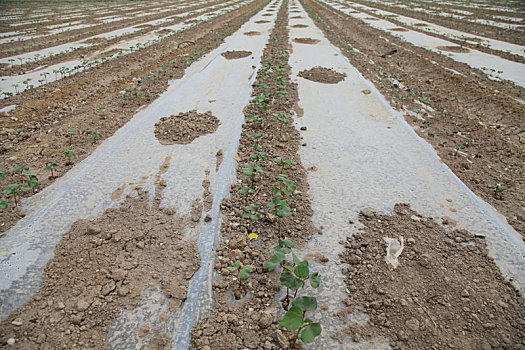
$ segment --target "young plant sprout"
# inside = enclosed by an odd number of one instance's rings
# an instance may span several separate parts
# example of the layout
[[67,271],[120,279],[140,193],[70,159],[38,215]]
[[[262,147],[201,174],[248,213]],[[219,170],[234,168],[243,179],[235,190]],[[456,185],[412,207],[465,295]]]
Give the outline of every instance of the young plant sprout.
[[257,147],[258,149],[262,149],[262,146],[260,144],[260,140],[263,135],[264,137],[264,133],[254,133],[256,134],[252,134],[250,137],[255,139],[256,143],[255,145],[252,145],[252,147]]
[[245,205],[247,205],[248,197],[250,195],[251,195],[255,194],[256,190],[253,187],[249,186],[251,187],[240,188],[238,191],[241,195],[245,196]]
[[269,208],[273,208],[272,213],[278,217],[278,231],[280,237],[281,235],[281,220],[288,216],[291,212],[290,208],[285,200],[280,199],[279,197],[275,197],[271,202],[266,205]]
[[275,186],[273,191],[274,197],[282,197],[283,193],[286,196],[290,196],[296,189],[296,187],[290,179],[288,179],[287,175],[283,174],[280,174],[275,177],[275,179],[281,182],[284,187],[279,187]]
[[96,130],[92,130],[91,134],[92,140],[93,138],[93,143],[97,142],[96,141],[102,137],[102,134]]
[[71,149],[66,149],[64,152],[65,157],[68,159],[67,163],[65,164],[70,165],[72,164],[71,159],[71,158],[75,156],[77,154]]
[[256,127],[260,127],[261,126],[264,119],[263,117],[259,117],[255,115],[249,115],[245,118],[249,121],[255,121],[256,125]]
[[53,179],[55,178],[54,173],[54,169],[58,168],[56,162],[52,161],[51,162],[50,164],[46,163],[44,170],[47,170],[51,172],[51,179]]
[[314,342],[316,337],[322,333],[322,328],[320,322],[314,322],[306,317],[306,312],[309,311],[314,312],[317,308],[317,301],[315,297],[310,297],[305,296],[292,300],[292,308],[288,310],[283,318],[279,323],[286,328],[292,330],[298,330],[290,342],[290,348],[295,349],[296,341],[300,338],[306,345]]
[[[243,289],[244,287],[242,283],[244,281],[248,280],[253,270],[252,267],[246,266],[241,267],[241,263],[238,259],[234,264],[234,265],[230,267],[225,268],[229,271],[237,271],[238,273],[239,285],[239,289]],[[236,298],[236,299],[240,299],[243,295],[240,293],[234,293]]]
[[290,116],[283,112],[277,112],[279,113],[274,113],[274,116],[276,120],[280,122],[280,136],[282,136],[282,128],[284,124],[288,124]]
[[2,194],[7,195],[12,195],[14,200],[15,208],[18,206],[17,196],[21,194],[21,192],[25,193],[29,192],[29,189],[20,185],[21,184],[8,184],[6,190],[2,191]]
[[249,223],[248,231],[250,231],[247,233],[251,233],[252,229],[252,225],[251,221],[259,220],[261,215],[258,211],[259,207],[255,205],[250,205],[252,206],[244,206],[243,209],[243,213],[242,218],[247,218],[251,220]]
[[243,172],[248,176],[250,176],[252,183],[252,187],[254,184],[255,180],[255,176],[258,174],[262,174],[263,172],[262,168],[255,163],[254,164],[252,167],[243,168]]
[[252,153],[250,154],[250,158],[257,162],[260,160],[266,159],[267,158],[267,154],[264,152],[259,152],[255,153]]
[[277,157],[273,159],[274,162],[281,166],[281,171],[279,172],[283,172],[284,165],[290,165],[288,166],[296,165],[297,163],[293,161],[284,159],[281,157]]
[[67,134],[69,138],[69,144],[70,148],[72,146],[72,142],[73,136],[77,134],[78,133],[74,130],[69,130]]

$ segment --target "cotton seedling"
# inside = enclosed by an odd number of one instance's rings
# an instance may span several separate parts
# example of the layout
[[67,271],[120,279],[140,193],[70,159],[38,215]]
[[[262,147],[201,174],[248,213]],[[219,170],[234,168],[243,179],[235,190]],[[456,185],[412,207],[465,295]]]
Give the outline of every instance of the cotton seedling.
[[67,135],[69,138],[69,144],[70,148],[72,146],[72,142],[73,136],[77,134],[78,133],[74,130],[69,130],[67,134]]
[[320,322],[314,322],[305,316],[308,311],[313,312],[317,310],[317,301],[315,297],[302,296],[293,300],[292,303],[292,307],[288,310],[283,318],[279,323],[284,327],[291,330],[297,330],[297,331],[290,341],[290,348],[295,350],[295,346],[299,337],[306,345],[314,342],[316,337],[322,333],[322,327]]
[[8,184],[6,190],[2,191],[2,194],[7,195],[12,195],[14,200],[15,208],[18,206],[17,196],[18,196],[22,193],[26,193],[30,190],[26,187],[24,187],[19,184]]
[[268,208],[272,208],[272,213],[278,217],[278,233],[280,237],[281,235],[281,220],[288,216],[291,212],[291,210],[287,202],[279,197],[275,197],[271,202],[266,205]]
[[238,272],[239,286],[240,288],[243,287],[242,282],[248,280],[250,276],[253,269],[252,267],[246,266],[241,267],[241,263],[238,259],[237,261],[235,261],[234,265],[230,267],[225,268],[229,271],[236,271]]
[[50,171],[51,173],[51,179],[53,179],[55,178],[54,173],[54,169],[56,169],[58,167],[56,162],[52,161],[50,163],[46,163],[46,167],[45,165],[44,170]]
[[248,200],[248,196],[253,195],[254,195],[256,191],[253,187],[249,186],[249,187],[240,188],[238,191],[241,195],[245,196],[245,205],[247,205]]
[[280,122],[280,126],[279,133],[280,131],[280,136],[282,136],[282,128],[284,124],[288,124],[290,116],[283,112],[278,112],[273,114],[276,120]]
[[282,197],[283,193],[286,196],[290,196],[296,189],[296,187],[290,179],[288,179],[287,175],[283,174],[280,174],[275,177],[276,180],[280,181],[282,185],[274,187],[273,193],[274,197]]
[[66,149],[64,152],[65,157],[68,159],[66,164],[68,165],[72,165],[71,158],[75,156],[77,154],[71,149]]
[[251,121],[255,121],[256,127],[260,127],[262,124],[264,119],[263,117],[259,117],[255,115],[248,115],[247,117],[246,115],[246,120]]
[[97,142],[96,141],[102,137],[102,134],[96,130],[92,130],[91,134],[92,140],[93,138],[93,143]]
[[284,165],[290,165],[288,166],[296,165],[297,163],[293,161],[284,159],[281,157],[277,157],[273,159],[274,162],[281,166],[281,172],[283,171],[284,167]]
[[250,206],[243,206],[243,213],[242,218],[245,219],[250,219],[248,229],[248,233],[251,233],[252,229],[252,221],[260,220],[261,214],[258,212],[259,208],[257,205],[252,205]]
[[254,160],[256,163],[260,160],[266,159],[267,158],[267,154],[264,152],[258,152],[256,153],[252,153],[250,154],[250,158]]
[[250,176],[252,182],[252,186],[253,186],[255,181],[255,177],[257,174],[261,174],[263,173],[263,169],[255,163],[254,163],[252,167],[243,168],[243,172],[248,176]]

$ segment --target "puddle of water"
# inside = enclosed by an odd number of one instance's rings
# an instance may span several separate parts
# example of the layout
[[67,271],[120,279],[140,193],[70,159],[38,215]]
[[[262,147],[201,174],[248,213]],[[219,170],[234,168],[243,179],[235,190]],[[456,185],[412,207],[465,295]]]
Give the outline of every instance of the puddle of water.
[[[455,53],[447,52],[446,55],[455,60],[469,65],[469,66],[483,70],[486,74],[491,75],[499,79],[507,79],[521,86],[525,87],[525,64],[520,63],[507,60],[498,56],[471,49],[469,53]],[[444,46],[457,46],[451,42],[415,31],[400,32],[390,30],[395,24],[389,21],[383,19],[375,20],[366,20],[368,14],[362,13],[354,14],[349,9],[339,6],[338,9],[349,16],[360,19],[372,27],[388,32],[408,42],[420,47],[426,48],[438,53],[443,53],[437,48]]]
[[[167,182],[161,206],[176,208],[178,216],[190,213],[192,201],[203,196],[202,184],[206,169],[215,169],[217,149],[224,149],[224,159],[217,172],[213,171],[209,174],[210,187],[214,200],[211,212],[212,221],[208,223],[201,222],[189,235],[197,241],[201,256],[201,267],[191,281],[187,300],[168,322],[170,341],[181,349],[189,347],[191,329],[203,310],[212,307],[212,276],[215,240],[220,228],[220,204],[235,179],[235,157],[244,117],[242,110],[249,100],[251,92],[250,76],[254,80],[254,66],[260,66],[260,58],[273,24],[264,26],[252,24],[261,16],[257,15],[221,46],[192,65],[181,80],[173,81],[167,91],[151,105],[139,111],[132,120],[105,141],[87,158],[39,194],[24,201],[26,216],[0,238],[0,318],[4,319],[18,306],[27,301],[39,286],[43,269],[53,254],[54,246],[77,219],[100,216],[107,208],[118,206],[110,196],[124,184],[145,182],[143,188],[153,196],[153,177],[168,156],[172,157],[170,167],[162,177]],[[222,122],[219,129],[213,134],[203,136],[186,145],[161,146],[154,135],[154,125],[163,117],[192,109],[202,112],[209,110]],[[148,299],[158,300],[159,291],[147,294],[138,310],[123,313],[107,335],[111,348],[121,348],[121,339],[133,339],[138,325],[148,322],[148,317],[163,310],[161,305]],[[234,61],[224,60],[220,54],[226,50],[244,50],[251,50],[254,58]],[[255,28],[262,34],[249,39],[242,34]],[[133,193],[131,186],[125,186],[124,195]],[[237,89],[225,89],[224,86],[237,86]]]
[[[351,339],[340,345],[329,336],[342,327],[339,321],[330,315],[337,311],[347,294],[338,255],[343,249],[338,242],[357,232],[359,225],[349,225],[348,220],[358,223],[358,215],[360,211],[370,207],[383,213],[393,213],[394,204],[401,202],[410,203],[415,210],[426,216],[438,217],[449,216],[458,222],[458,227],[466,229],[473,233],[485,235],[489,251],[506,278],[511,279],[519,291],[525,292],[525,245],[522,239],[506,222],[503,216],[472,193],[440,160],[431,146],[419,138],[398,112],[391,109],[385,99],[370,82],[366,81],[338,50],[330,44],[309,18],[301,21],[310,26],[300,31],[290,27],[290,36],[304,35],[321,41],[316,45],[301,45],[292,43],[293,52],[290,57],[293,79],[298,83],[299,105],[305,113],[295,127],[307,126],[307,131],[300,131],[307,146],[300,149],[300,155],[305,168],[315,166],[318,170],[309,174],[315,225],[324,227],[323,234],[314,236],[308,245],[307,250],[319,251],[331,261],[326,265],[314,265],[322,274],[322,285],[317,293],[320,305],[327,305],[329,310],[323,314],[323,337],[314,344],[330,349],[354,347],[369,348],[384,348],[389,346],[383,338],[372,344],[352,344]],[[348,75],[345,79],[336,85],[322,84],[298,78],[298,72],[320,65]],[[363,94],[362,90],[370,90],[371,94]]]

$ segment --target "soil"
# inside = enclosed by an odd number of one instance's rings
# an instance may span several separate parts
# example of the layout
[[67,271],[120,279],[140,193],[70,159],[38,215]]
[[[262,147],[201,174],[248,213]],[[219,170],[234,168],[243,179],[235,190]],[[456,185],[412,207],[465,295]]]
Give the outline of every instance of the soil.
[[292,28],[307,28],[308,26],[309,25],[299,24],[295,24],[297,25],[293,25]]
[[[0,118],[0,171],[10,173],[15,166],[23,164],[29,167],[29,171],[37,173],[40,184],[37,189],[46,187],[57,178],[66,173],[73,165],[86,157],[98,146],[99,142],[111,136],[116,130],[129,121],[139,107],[150,103],[167,88],[169,80],[182,77],[184,71],[192,62],[221,44],[225,38],[235,31],[252,16],[262,9],[263,2],[257,1],[232,12],[174,35],[159,43],[107,62],[86,71],[40,87],[29,90],[0,101],[0,108],[14,104],[18,107],[7,116]],[[13,209],[0,210],[0,235],[16,223],[23,214]],[[42,170],[54,161],[57,165],[52,179],[50,171]],[[64,155],[64,149],[73,149],[76,155],[68,160]],[[10,175],[3,183],[18,182],[17,177]],[[162,67],[169,61],[168,68],[163,68],[159,74],[151,74]],[[77,134],[69,138],[69,130],[74,130]],[[92,138],[93,130],[101,135],[97,138]],[[132,92],[128,93],[124,90],[129,88]]]
[[388,29],[392,31],[403,32],[407,32],[408,30],[408,29],[397,27],[396,28]]
[[159,142],[163,145],[184,144],[188,144],[192,142],[197,138],[204,135],[214,133],[218,128],[220,123],[219,119],[212,115],[210,111],[202,114],[198,113],[195,109],[188,112],[182,112],[178,114],[167,117],[162,117],[159,122],[155,124],[155,136]]
[[262,20],[258,20],[260,21],[256,21],[254,22],[258,24],[265,23],[270,23],[270,21]]
[[458,53],[466,53],[470,52],[470,50],[466,48],[458,46],[438,46],[437,49],[445,51],[453,52]]
[[251,55],[253,53],[249,51],[227,51],[221,54],[228,60],[234,59],[238,59],[247,57]]
[[[264,267],[270,256],[271,247],[276,245],[279,236],[290,238],[297,247],[303,247],[310,236],[318,231],[311,221],[312,211],[307,195],[308,188],[307,172],[301,164],[298,152],[301,142],[299,134],[291,122],[281,126],[272,115],[277,112],[285,112],[292,116],[297,99],[296,86],[290,83],[288,59],[287,1],[284,1],[277,18],[275,27],[270,36],[270,40],[263,53],[262,68],[270,63],[279,64],[280,68],[286,68],[286,72],[259,71],[254,84],[253,98],[262,94],[256,87],[263,83],[270,87],[266,95],[270,100],[263,110],[253,100],[245,109],[245,115],[256,115],[264,118],[262,124],[248,120],[244,123],[239,148],[237,174],[239,181],[230,191],[230,198],[225,199],[221,205],[225,220],[221,228],[222,241],[217,248],[215,270],[219,276],[213,286],[214,306],[211,316],[202,317],[192,332],[192,343],[195,349],[281,349],[289,347],[289,340],[292,334],[277,323],[282,317],[275,301],[281,290],[278,273],[268,273]],[[265,205],[273,196],[273,188],[279,184],[274,179],[277,174],[286,174],[298,188],[290,197],[285,198],[293,213],[278,223],[278,219]],[[242,169],[254,165],[250,155],[258,150],[252,134],[265,134],[259,141],[267,157],[257,162],[264,172],[252,182]],[[226,270],[238,260],[245,266],[253,267],[253,271],[249,279],[240,286],[236,272]],[[261,218],[252,222],[248,219],[242,219],[242,208],[246,205],[259,205]],[[285,90],[289,92],[286,97],[279,97],[271,92],[280,90],[276,76],[286,76]],[[281,167],[272,160],[278,156],[295,161],[297,165]],[[238,190],[251,185],[257,192],[247,197],[242,196]],[[248,239],[248,233],[256,233],[259,238],[252,240]]]
[[316,82],[328,84],[336,84],[342,81],[346,78],[346,73],[339,73],[331,69],[317,66],[313,68],[299,72],[298,76]]
[[[338,46],[354,67],[377,87],[395,109],[404,111],[405,118],[419,135],[432,145],[444,163],[476,194],[493,206],[506,217],[508,222],[514,229],[525,237],[525,207],[523,201],[525,197],[525,134],[522,117],[525,112],[525,106],[521,101],[521,89],[507,81],[497,81],[488,78],[486,74],[441,54],[431,52],[403,41],[392,35],[376,29],[317,2],[305,0],[306,9],[334,46]],[[395,47],[397,54],[381,58],[381,53]],[[505,188],[500,194],[493,187],[499,185]],[[429,107],[420,101],[430,101]],[[349,45],[358,50],[348,50]],[[462,75],[455,74],[452,69]]]
[[249,36],[256,36],[261,35],[261,33],[256,31],[248,31],[250,32],[245,32],[244,35]]
[[[463,230],[454,230],[441,225],[432,218],[423,217],[413,210],[406,204],[396,204],[395,215],[380,215],[370,209],[360,214],[360,220],[365,226],[360,232],[344,242],[345,250],[341,255],[342,262],[349,264],[344,270],[349,296],[344,302],[347,307],[338,314],[345,322],[349,313],[360,311],[361,306],[371,319],[364,327],[355,323],[337,336],[342,337],[349,333],[355,341],[383,335],[389,337],[394,348],[405,349],[480,349],[507,348],[520,349],[525,347],[525,306],[522,296],[501,275],[492,258],[488,256],[484,239]],[[382,237],[404,238],[404,248],[398,259],[400,265],[395,269],[385,262],[386,244]]]
[[294,38],[293,41],[298,43],[305,44],[316,44],[320,41],[319,40],[310,38]]
[[[55,249],[55,256],[46,266],[41,287],[29,302],[20,307],[0,324],[0,344],[5,345],[10,337],[16,340],[14,348],[26,349],[37,348],[55,349],[62,348],[77,349],[88,348],[107,349],[106,338],[108,329],[124,308],[129,310],[135,308],[143,297],[147,287],[156,288],[160,285],[172,312],[176,311],[187,296],[188,281],[199,268],[200,260],[196,241],[183,241],[185,226],[194,226],[195,222],[192,217],[174,218],[174,209],[159,208],[161,191],[165,185],[158,177],[169,168],[169,157],[157,176],[157,189],[152,208],[149,203],[149,194],[137,188],[138,198],[127,197],[118,208],[109,209],[100,217],[90,220],[80,220],[73,224]],[[149,325],[141,327],[142,336],[149,334]]]

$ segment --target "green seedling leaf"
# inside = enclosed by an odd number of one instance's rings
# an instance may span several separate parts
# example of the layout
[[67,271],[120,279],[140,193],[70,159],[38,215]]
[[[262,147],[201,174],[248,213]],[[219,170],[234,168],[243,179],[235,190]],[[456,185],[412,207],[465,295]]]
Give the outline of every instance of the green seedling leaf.
[[22,171],[30,169],[25,165],[19,165],[21,166],[17,166],[13,168],[13,173],[17,174],[21,174],[22,172]]
[[292,301],[292,305],[295,306],[299,307],[304,311],[315,311],[317,308],[317,301],[315,297],[302,296],[297,298]]
[[8,173],[5,173],[1,172],[0,175],[0,181],[5,179],[8,175]]
[[300,307],[294,306],[288,310],[283,318],[279,323],[280,324],[286,328],[292,330],[296,330],[300,328],[304,325],[303,315],[303,311]]
[[0,198],[0,209],[4,209],[8,208],[8,201],[4,198]]
[[307,326],[304,329],[301,333],[301,339],[305,344],[309,344],[314,342],[315,338],[321,334],[322,330],[321,324],[319,323],[312,323]]
[[430,105],[431,103],[431,102],[430,98],[420,98],[419,101],[424,104],[426,105]]
[[234,265],[230,267],[226,267],[226,269],[230,271],[234,271],[239,269],[241,262],[237,260],[234,264]]
[[283,252],[277,251],[276,252],[270,259],[266,265],[266,269],[269,271],[274,271],[277,266],[285,259],[285,255]]
[[301,263],[300,259],[297,257],[295,253],[292,253],[292,256],[294,264],[297,265]]
[[310,285],[314,288],[318,288],[320,285],[320,280],[319,273],[317,272],[310,274],[310,279],[309,277]]
[[295,267],[294,272],[297,277],[304,279],[308,277],[309,276],[309,272],[308,261],[307,262],[306,260],[301,262]]
[[242,268],[239,273],[239,278],[244,281],[248,279],[249,278],[251,273],[253,270],[251,267],[247,266],[246,266]]
[[284,271],[280,276],[280,280],[281,284],[287,287],[292,290],[298,290],[298,289],[303,287],[304,286],[304,282],[302,280],[295,277],[289,272],[288,271]]

